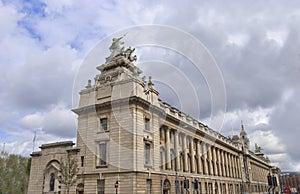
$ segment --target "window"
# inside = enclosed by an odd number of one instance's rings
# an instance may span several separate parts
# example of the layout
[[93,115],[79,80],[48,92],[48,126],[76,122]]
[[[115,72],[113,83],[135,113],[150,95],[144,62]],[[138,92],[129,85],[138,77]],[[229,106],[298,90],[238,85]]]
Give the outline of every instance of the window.
[[55,175],[52,173],[50,176],[49,189],[49,191],[54,191],[55,181]]
[[107,144],[105,143],[100,143],[99,146],[99,161],[98,165],[101,166],[103,166],[107,164]]
[[84,156],[81,156],[81,167],[85,166],[84,165]]
[[97,191],[98,189],[97,194],[104,194],[105,192],[105,180],[97,180]]
[[164,165],[163,158],[164,152],[161,148],[160,153],[160,168],[163,169],[163,163]]
[[147,192],[145,193],[149,194],[153,193],[151,191],[152,184],[152,180],[151,179],[147,179]]
[[150,119],[149,118],[145,118],[144,120],[145,128],[146,131],[150,131]]
[[101,118],[100,121],[100,130],[101,132],[105,132],[108,131],[108,124],[107,126],[108,122],[108,119],[106,118]]
[[150,166],[151,165],[150,160],[150,144],[145,144],[145,165]]

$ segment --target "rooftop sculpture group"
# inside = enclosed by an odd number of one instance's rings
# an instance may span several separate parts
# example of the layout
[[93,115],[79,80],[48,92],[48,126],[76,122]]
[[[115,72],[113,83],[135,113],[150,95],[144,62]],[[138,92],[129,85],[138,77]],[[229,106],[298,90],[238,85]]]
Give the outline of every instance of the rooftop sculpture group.
[[136,61],[137,59],[136,55],[132,55],[132,54],[135,50],[135,48],[131,49],[133,48],[130,47],[126,49],[125,48],[123,45],[124,45],[124,42],[120,40],[126,36],[126,34],[118,38],[114,38],[112,39],[112,43],[110,47],[109,48],[110,52],[111,52],[110,56],[106,58],[106,62],[108,62],[120,56],[122,56],[129,60],[131,62]]

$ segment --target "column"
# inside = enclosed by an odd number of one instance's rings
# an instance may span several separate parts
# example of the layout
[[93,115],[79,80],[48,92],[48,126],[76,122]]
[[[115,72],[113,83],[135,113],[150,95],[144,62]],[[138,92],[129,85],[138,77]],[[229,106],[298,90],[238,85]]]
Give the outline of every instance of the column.
[[226,175],[225,162],[225,160],[224,151],[222,150],[220,150],[221,154],[222,166],[223,171],[222,174],[225,178]]
[[213,160],[214,170],[214,175],[218,176],[217,160],[216,152],[216,148],[214,147],[212,147]]
[[236,178],[236,172],[235,159],[234,161],[235,156],[233,154],[231,157],[232,164],[233,178]]
[[176,166],[175,170],[178,171],[179,171],[180,161],[180,159],[178,147],[178,141],[179,143],[178,139],[179,141],[178,136],[178,131],[176,130],[174,134],[175,135],[175,139],[174,146],[176,158],[175,157]]
[[238,178],[242,178],[241,174],[242,175],[240,164],[239,156],[237,156],[236,159],[237,164]]
[[228,153],[228,161],[229,169],[230,177],[233,177],[232,166],[231,159],[231,155],[232,154]]
[[218,174],[220,176],[222,176],[222,167],[220,166],[222,166],[220,153],[220,149],[217,149],[217,156],[218,164],[219,168],[218,166],[219,171]]
[[232,170],[231,156],[231,155],[232,154],[228,153],[228,159],[229,173],[230,177],[233,177]]
[[208,165],[209,163],[208,169],[208,173],[209,175],[213,175],[212,164],[212,158],[211,145],[207,144],[207,153],[208,157],[207,155],[208,159]]
[[184,172],[188,171],[187,156],[187,150],[186,152],[187,148],[186,139],[187,138],[186,135],[183,135],[183,149],[182,147],[183,153],[183,164],[184,162],[183,166],[184,166],[183,170]]
[[224,160],[225,164],[224,162],[225,167],[226,177],[230,176],[229,175],[228,162],[227,152],[224,151],[224,158],[225,162]]
[[197,141],[196,144],[197,154],[198,164],[199,172],[197,173],[202,173],[203,172],[201,160],[201,154],[202,156],[201,152],[201,148],[200,141]]
[[233,157],[234,163],[234,165],[235,169],[234,167],[235,171],[235,178],[238,178],[238,174],[237,169],[238,171],[237,166],[236,156],[234,154],[234,159]]
[[207,150],[206,143],[204,142],[201,143],[202,147],[202,152],[204,165],[203,174],[208,174],[207,163]]
[[166,127],[165,130],[165,135],[166,139],[165,137],[166,141],[165,143],[166,153],[166,169],[169,170],[171,169],[171,165],[170,154],[170,132],[169,127]]
[[236,178],[237,177],[236,172],[236,166],[235,159],[235,155],[232,155],[232,159],[233,171],[233,177]]
[[192,137],[191,136],[190,143],[190,152],[191,166],[191,172],[194,173],[195,172],[195,168],[194,155],[194,141]]

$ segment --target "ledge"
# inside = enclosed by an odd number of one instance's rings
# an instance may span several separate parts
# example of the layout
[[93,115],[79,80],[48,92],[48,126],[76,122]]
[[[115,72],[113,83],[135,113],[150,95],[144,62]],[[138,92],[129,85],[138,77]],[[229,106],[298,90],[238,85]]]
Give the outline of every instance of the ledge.
[[72,142],[74,141],[61,141],[63,142],[59,142],[44,144],[43,144],[39,147],[42,149],[57,147],[64,147],[71,146],[71,147],[76,144]]

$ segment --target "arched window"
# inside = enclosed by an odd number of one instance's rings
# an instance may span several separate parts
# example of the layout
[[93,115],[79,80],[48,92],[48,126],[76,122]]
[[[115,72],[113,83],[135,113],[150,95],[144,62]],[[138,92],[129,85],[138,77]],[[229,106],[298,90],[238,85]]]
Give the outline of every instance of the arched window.
[[55,181],[55,177],[54,173],[51,173],[50,178],[49,185],[49,189],[50,187],[49,191],[54,191]]

